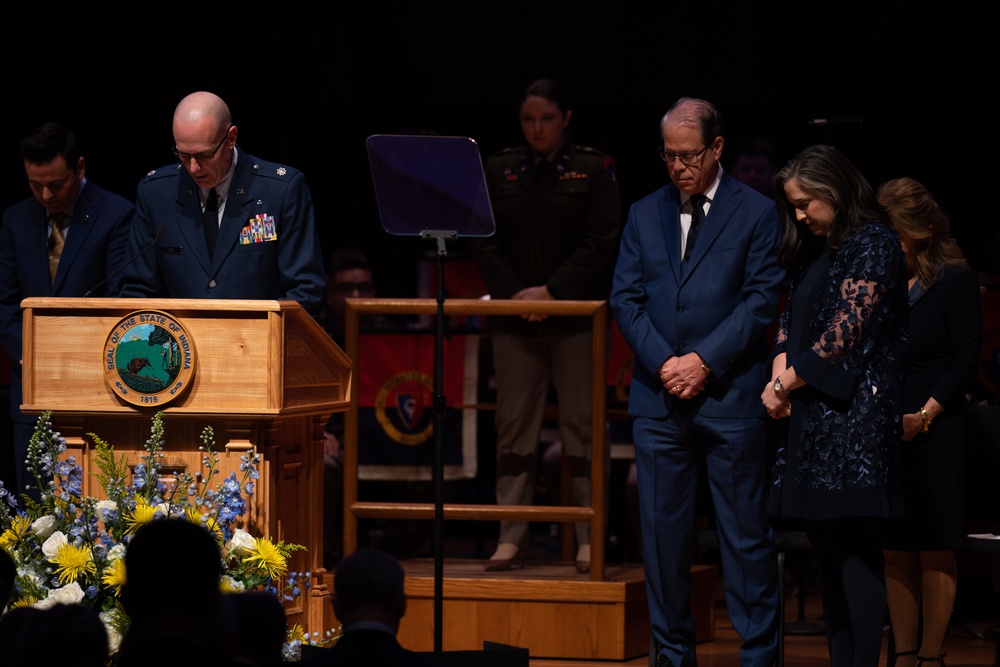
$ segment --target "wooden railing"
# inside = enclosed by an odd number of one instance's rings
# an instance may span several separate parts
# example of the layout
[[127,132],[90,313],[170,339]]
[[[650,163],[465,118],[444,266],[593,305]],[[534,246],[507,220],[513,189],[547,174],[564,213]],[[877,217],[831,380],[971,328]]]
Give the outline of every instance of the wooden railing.
[[[454,299],[443,301],[443,311],[446,316],[518,316],[536,314],[552,316],[586,316],[592,319],[592,398],[591,507],[461,504],[447,503],[442,506],[444,520],[501,520],[570,522],[589,521],[591,538],[591,581],[603,581],[605,574],[606,490],[605,486],[607,457],[605,392],[608,342],[608,305],[606,301],[544,301]],[[344,509],[343,546],[345,555],[358,547],[358,518],[434,519],[436,507],[433,503],[364,502],[358,501],[358,382],[352,382],[351,409],[345,414],[344,447]],[[403,315],[437,315],[439,306],[435,299],[355,299],[346,299],[345,336],[345,351],[358,369],[360,317],[365,314]]]

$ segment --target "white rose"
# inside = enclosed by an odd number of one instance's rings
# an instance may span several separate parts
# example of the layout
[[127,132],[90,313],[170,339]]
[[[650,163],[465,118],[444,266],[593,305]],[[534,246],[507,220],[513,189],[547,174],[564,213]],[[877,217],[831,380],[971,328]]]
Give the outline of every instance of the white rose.
[[122,637],[114,626],[113,619],[113,612],[101,612],[100,617],[106,631],[108,639],[108,643],[109,655],[114,656],[119,649]]
[[247,531],[237,528],[227,546],[229,553],[240,557],[244,557],[250,554],[257,547],[254,539]]
[[171,504],[164,502],[156,505],[155,511],[164,517],[171,517]]
[[48,561],[53,561],[61,547],[68,544],[67,536],[60,531],[56,531],[43,542],[42,547],[42,551]]
[[126,549],[124,544],[118,543],[113,546],[108,552],[107,560],[110,562],[118,560],[124,557]]
[[31,525],[31,530],[43,540],[50,536],[57,525],[55,516],[47,515],[35,520]]
[[101,520],[104,520],[104,512],[118,512],[118,506],[116,502],[109,500],[101,500],[96,503],[95,508],[97,517]]
[[52,590],[46,598],[31,606],[42,609],[47,609],[57,604],[77,604],[82,602],[85,596],[84,591],[77,582],[74,582],[64,587]]

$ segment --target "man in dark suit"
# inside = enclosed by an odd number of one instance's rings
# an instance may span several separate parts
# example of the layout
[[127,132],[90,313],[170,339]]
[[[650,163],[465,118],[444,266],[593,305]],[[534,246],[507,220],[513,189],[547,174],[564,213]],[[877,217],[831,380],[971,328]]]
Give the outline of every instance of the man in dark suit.
[[406,598],[404,588],[405,574],[397,559],[388,552],[373,548],[362,548],[348,555],[337,565],[334,580],[334,612],[342,627],[343,635],[331,648],[312,651],[308,656],[304,654],[301,661],[305,667],[333,666],[364,667],[371,665],[390,665],[402,667],[444,667],[444,664],[431,656],[406,649],[400,645],[396,637],[400,622],[406,611]]
[[121,296],[152,296],[207,299],[293,299],[314,316],[319,311],[325,284],[323,261],[314,215],[312,198],[303,173],[291,167],[268,162],[242,152],[236,143],[238,132],[226,103],[216,95],[202,91],[190,94],[176,106],[172,125],[176,156],[181,162],[151,171],[138,185],[136,223],[129,241],[128,257],[140,256],[126,268]]
[[765,414],[758,397],[767,379],[765,329],[774,321],[783,273],[775,263],[781,228],[774,203],[726,174],[719,163],[724,143],[721,116],[714,106],[704,100],[681,98],[661,120],[662,154],[672,183],[633,204],[624,230],[610,302],[621,332],[635,356],[629,402],[634,432],[642,537],[655,665],[695,665],[695,628],[689,607],[698,457],[705,463],[718,531],[728,610],[734,628],[742,636],[741,664],[762,667],[773,663],[778,628],[777,561],[766,509]]
[[[20,150],[32,195],[6,209],[0,229],[0,334],[3,346],[11,360],[11,412],[14,423],[13,454],[17,480],[2,480],[9,490],[16,483],[16,493],[23,493],[27,484],[36,485],[25,464],[28,444],[37,418],[21,413],[22,299],[29,297],[67,297],[115,295],[135,206],[125,198],[100,188],[86,178],[86,163],[74,134],[66,126],[46,122],[21,141]],[[1,454],[9,458],[10,451]]]

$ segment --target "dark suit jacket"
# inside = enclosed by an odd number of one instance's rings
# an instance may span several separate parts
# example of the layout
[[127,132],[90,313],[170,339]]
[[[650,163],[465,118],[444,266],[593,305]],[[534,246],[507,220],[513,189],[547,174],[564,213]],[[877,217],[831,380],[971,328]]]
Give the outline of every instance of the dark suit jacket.
[[126,268],[121,296],[213,299],[290,299],[299,302],[311,315],[317,313],[326,287],[322,254],[314,218],[313,203],[304,175],[291,167],[267,162],[238,150],[237,163],[227,198],[214,257],[209,257],[203,226],[198,186],[180,163],[152,171],[138,184],[136,221],[129,243],[127,257],[143,254]]
[[705,391],[684,406],[711,417],[764,415],[759,396],[769,375],[765,365],[768,346],[763,334],[775,318],[783,272],[775,262],[781,234],[775,202],[745,186],[724,172],[688,265],[682,268],[680,250],[680,193],[672,183],[633,204],[622,237],[610,301],[620,331],[635,356],[628,411],[635,416],[666,417],[673,408],[675,399],[663,389],[657,372],[666,359],[696,351],[713,372]]
[[[47,255],[48,219],[44,208],[33,196],[18,202],[5,210],[0,231],[0,340],[12,361],[11,392],[16,392],[15,405],[20,405],[21,382],[19,362],[22,356],[22,311],[19,303],[25,298],[58,296],[78,297],[93,289],[92,296],[116,295],[119,288],[120,270],[125,257],[126,244],[135,209],[134,205],[125,198],[100,188],[88,179],[75,204],[54,284],[50,280]],[[12,410],[16,419],[20,414],[18,410]]]
[[347,632],[330,648],[313,651],[301,660],[302,667],[366,667],[383,665],[397,667],[446,667],[445,663],[439,661],[430,656],[403,648],[392,634],[380,630],[370,629],[361,629]]

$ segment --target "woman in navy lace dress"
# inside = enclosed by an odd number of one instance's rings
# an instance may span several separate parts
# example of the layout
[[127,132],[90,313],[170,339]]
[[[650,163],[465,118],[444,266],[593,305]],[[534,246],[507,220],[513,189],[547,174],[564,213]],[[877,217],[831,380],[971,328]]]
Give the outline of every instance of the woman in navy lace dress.
[[772,377],[760,397],[771,418],[787,420],[787,436],[778,451],[769,503],[772,516],[802,520],[815,550],[822,579],[822,597],[831,663],[834,667],[878,664],[886,604],[883,555],[877,529],[882,518],[902,514],[903,508],[894,471],[900,428],[900,412],[908,322],[905,261],[902,248],[868,181],[838,149],[819,144],[805,149],[775,176],[775,192],[785,234],[778,258],[793,278],[788,304],[781,317],[773,354]]
[[923,185],[909,177],[889,181],[879,188],[878,199],[887,210],[904,249],[909,277],[910,334],[904,389],[899,475],[907,515],[886,522],[884,538],[888,603],[898,667],[944,663],[941,650],[955,602],[958,576],[955,550],[964,546],[965,392],[975,380],[982,341],[982,312],[979,282],[950,231],[950,219]]

